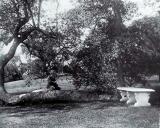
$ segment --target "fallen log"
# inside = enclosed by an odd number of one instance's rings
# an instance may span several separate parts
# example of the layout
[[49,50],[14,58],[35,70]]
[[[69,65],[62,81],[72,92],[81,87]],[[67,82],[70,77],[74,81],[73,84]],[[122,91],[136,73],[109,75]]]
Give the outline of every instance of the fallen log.
[[111,95],[103,94],[99,94],[95,92],[89,91],[91,92],[87,91],[71,90],[53,90],[53,91],[46,89],[38,89],[40,90],[35,90],[31,92],[18,95],[11,95],[7,94],[7,98],[6,96],[5,100],[3,99],[4,102],[9,105],[13,105],[23,103],[27,104],[28,103],[38,102],[47,101],[52,101],[54,103],[56,101],[69,101],[80,102],[97,101],[99,100],[108,101],[111,99]]

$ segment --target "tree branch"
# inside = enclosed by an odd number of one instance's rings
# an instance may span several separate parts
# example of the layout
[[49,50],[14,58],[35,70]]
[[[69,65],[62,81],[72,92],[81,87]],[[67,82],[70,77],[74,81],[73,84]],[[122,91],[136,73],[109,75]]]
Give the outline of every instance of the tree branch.
[[48,32],[45,31],[37,27],[36,30],[41,33],[50,38],[56,39],[55,38],[57,37],[57,34],[55,34],[53,35]]
[[5,55],[3,57],[1,61],[2,61],[1,64],[1,65],[5,65],[10,61],[8,60],[12,59],[15,53],[17,48],[20,43],[18,39],[15,38],[13,43],[10,49],[9,48],[9,52]]
[[37,30],[35,27],[32,27],[27,30],[23,32],[20,32],[19,36],[21,37],[19,37],[21,41],[22,42],[27,39],[30,34],[34,31]]
[[32,12],[30,4],[29,5],[28,0],[25,0],[26,3],[31,16],[32,22],[34,27],[36,27],[36,26],[33,16],[33,12]]
[[47,32],[37,27],[31,27],[31,28],[25,31],[20,33],[19,35],[21,36],[20,39],[21,37],[21,42],[22,42],[27,39],[30,34],[34,31],[40,32],[41,33],[47,37],[50,38],[56,39],[57,38],[57,34],[54,34],[54,35]]
[[[12,3],[14,7],[18,18],[19,18],[19,13],[20,15],[19,11],[19,7],[18,3],[17,3],[13,0],[11,0]],[[18,4],[18,8],[17,6]]]
[[29,21],[29,17],[27,9],[27,6],[25,2],[23,4],[23,9],[25,17],[24,15],[24,17],[19,19],[18,23],[15,28],[14,33],[13,32],[14,37],[17,37],[18,35],[19,30],[23,27],[21,26],[23,26]]
[[39,4],[38,17],[38,21],[37,25],[39,28],[40,23],[40,19],[41,11],[42,0],[39,0]]

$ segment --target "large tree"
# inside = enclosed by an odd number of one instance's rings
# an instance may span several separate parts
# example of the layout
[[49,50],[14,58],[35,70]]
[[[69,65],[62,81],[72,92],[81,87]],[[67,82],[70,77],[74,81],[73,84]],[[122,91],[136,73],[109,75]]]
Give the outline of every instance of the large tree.
[[[5,94],[7,92],[5,88],[4,87],[4,68],[8,62],[12,59],[16,51],[16,50],[20,43],[24,43],[28,38],[30,34],[34,31],[39,31],[45,34],[46,34],[46,32],[39,28],[40,16],[40,5],[42,1],[40,0],[2,0],[0,3],[0,30],[1,34],[0,35],[1,43],[6,44],[12,42],[12,45],[9,50],[7,54],[3,55],[0,56],[0,88],[1,94]],[[2,96],[2,99],[5,100],[5,97]],[[34,21],[38,21],[37,23]]]
[[[100,76],[104,78],[104,79],[107,78],[106,73],[112,71],[109,69],[113,66],[111,61],[111,59],[115,61],[115,56],[113,55],[117,54],[116,62],[116,69],[113,71],[117,73],[118,82],[121,87],[124,84],[121,59],[120,58],[120,54],[123,49],[120,47],[123,42],[122,40],[125,40],[125,36],[123,36],[127,33],[127,29],[124,23],[126,16],[128,17],[129,6],[124,3],[123,1],[119,0],[118,1],[112,0],[91,0],[87,1],[83,0],[80,0],[80,6],[77,10],[75,9],[70,12],[72,15],[69,16],[70,19],[73,19],[68,23],[71,24],[71,22],[74,26],[68,28],[74,28],[75,32],[70,31],[72,39],[74,36],[74,34],[78,33],[79,34],[75,37],[81,36],[80,37],[84,34],[79,35],[80,32],[81,34],[86,28],[90,29],[90,34],[88,34],[85,40],[86,41],[80,41],[82,50],[79,51],[79,55],[81,54],[85,55],[79,60],[78,58],[78,60],[83,69],[88,70],[89,74],[93,73],[92,76],[94,77],[95,73],[93,68],[97,66],[98,73],[99,72],[97,79],[101,80],[100,79]],[[101,70],[98,69],[99,68],[98,64],[100,64]],[[102,82],[104,86],[108,84]],[[86,61],[89,66],[85,65]],[[91,61],[89,65],[87,61]],[[77,42],[77,40],[75,40],[75,45]],[[133,6],[135,4],[129,4]],[[95,83],[99,86],[100,84]],[[95,54],[93,53],[91,52],[95,52]],[[108,73],[111,74],[113,73]],[[92,81],[94,80],[89,80]]]
[[[76,70],[84,74],[84,81],[87,80],[92,81],[87,78],[86,71],[91,77],[95,77],[95,73],[93,69],[98,63],[101,63],[100,70],[98,65],[97,67],[98,71],[102,70],[101,74],[105,74],[105,72],[109,72],[112,66],[116,67],[113,72],[117,73],[118,82],[119,86],[125,86],[125,79],[130,79],[140,82],[141,76],[146,75],[148,71],[149,67],[155,67],[151,63],[156,61],[159,55],[159,22],[158,18],[145,18],[134,23],[129,27],[124,25],[124,21],[131,17],[135,12],[137,8],[134,3],[130,3],[126,4],[121,1],[107,0],[109,1],[99,0],[95,0],[90,1],[80,0],[80,7],[76,10],[71,11],[72,16],[70,16],[73,22],[69,22],[74,24],[71,26],[75,25],[76,31],[75,33],[86,28],[90,28],[90,33],[87,37],[85,41],[79,42],[82,43],[82,48],[79,52],[77,57],[81,57],[77,59],[80,67],[84,69]],[[101,59],[96,58],[101,54]],[[70,35],[74,38],[74,33]],[[96,76],[99,80],[101,79],[97,76]],[[134,6],[134,9],[130,8]],[[95,54],[91,53],[95,51]],[[93,75],[90,75],[92,71]],[[111,67],[110,65],[114,63]]]

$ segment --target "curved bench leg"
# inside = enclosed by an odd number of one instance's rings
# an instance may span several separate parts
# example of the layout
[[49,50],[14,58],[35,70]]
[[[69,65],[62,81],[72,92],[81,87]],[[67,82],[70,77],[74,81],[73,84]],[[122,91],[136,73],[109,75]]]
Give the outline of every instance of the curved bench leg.
[[127,95],[128,99],[126,103],[129,104],[134,104],[136,102],[135,95],[133,92],[127,92]]
[[128,100],[127,96],[127,92],[125,91],[120,91],[121,98],[120,101],[122,102],[126,102]]
[[148,106],[152,105],[148,102],[150,97],[150,93],[135,93],[136,104],[135,102],[134,106],[138,107],[139,106]]

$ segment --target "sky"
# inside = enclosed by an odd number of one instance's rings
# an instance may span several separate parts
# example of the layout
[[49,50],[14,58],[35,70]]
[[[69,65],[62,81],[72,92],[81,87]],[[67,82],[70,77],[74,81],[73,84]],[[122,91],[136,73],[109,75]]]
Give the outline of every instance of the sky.
[[[126,21],[125,25],[129,25],[135,20],[137,20],[143,17],[144,16],[155,16],[157,13],[157,11],[160,11],[160,4],[154,3],[154,0],[123,0],[127,2],[130,1],[134,2],[136,3],[138,7],[138,11],[133,17],[130,21]],[[43,9],[47,12],[44,13],[49,17],[47,18],[54,18],[56,14],[57,13],[61,12],[62,13],[67,11],[75,7],[75,3],[72,3],[75,0],[70,1],[72,0],[45,0],[44,2],[43,0],[42,9]],[[22,52],[20,46],[17,48],[16,55],[20,55],[22,62],[26,63],[26,60],[24,56],[23,54],[22,56]],[[9,45],[4,47],[2,51],[0,51],[0,54],[5,54],[7,53],[9,49],[12,44],[12,43],[13,42],[9,43]],[[58,3],[57,5],[57,1],[59,2],[58,10],[56,10]]]
[[74,8],[74,4],[70,1],[72,0],[47,0],[43,2],[42,8],[45,9],[48,16],[52,16],[53,17],[56,13],[57,4],[59,3],[58,10],[58,12],[64,12],[69,10],[70,9]]
[[[158,5],[157,1],[156,3],[155,0],[122,0],[124,1],[128,1],[126,2],[130,1],[133,2],[137,4],[138,9],[137,13],[135,13],[131,20],[127,21],[126,20],[126,25],[130,25],[133,21],[140,19],[145,16],[149,16],[148,17],[152,16],[156,16],[158,13],[156,12],[160,11],[160,1]],[[156,0],[158,1],[160,0]]]

